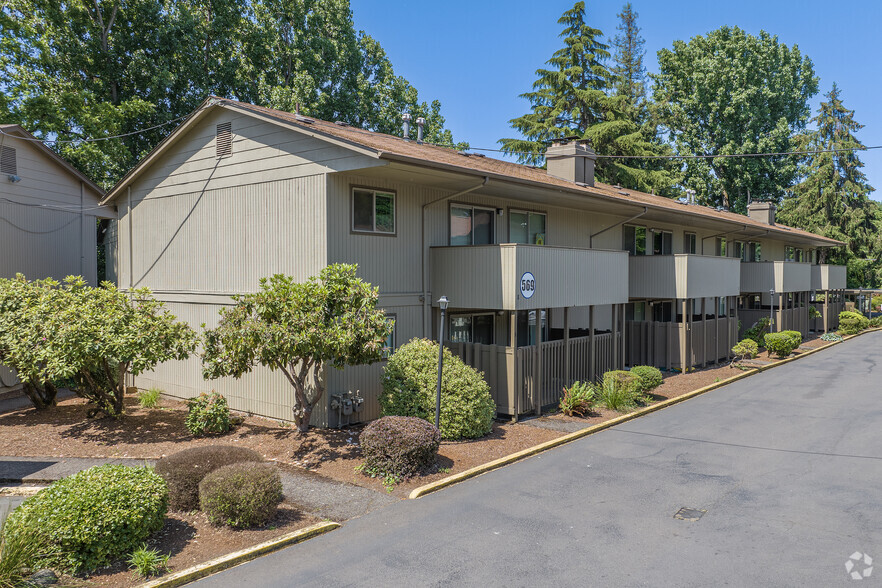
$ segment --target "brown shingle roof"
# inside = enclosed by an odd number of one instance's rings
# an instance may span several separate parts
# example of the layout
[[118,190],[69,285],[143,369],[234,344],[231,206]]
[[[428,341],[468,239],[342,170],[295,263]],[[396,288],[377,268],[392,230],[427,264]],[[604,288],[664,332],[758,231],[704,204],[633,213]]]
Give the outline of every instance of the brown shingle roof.
[[280,119],[290,123],[354,143],[378,151],[380,157],[393,158],[398,157],[418,161],[424,164],[458,168],[468,172],[493,175],[515,180],[526,181],[607,198],[620,202],[647,206],[651,208],[727,221],[759,229],[806,238],[832,245],[842,245],[842,243],[810,232],[780,224],[769,225],[740,214],[694,205],[686,206],[669,198],[616,187],[597,182],[593,187],[582,186],[547,174],[546,170],[474,154],[466,156],[454,149],[413,141],[406,141],[402,138],[308,117],[300,117],[291,113],[226,99],[217,98],[221,103]]

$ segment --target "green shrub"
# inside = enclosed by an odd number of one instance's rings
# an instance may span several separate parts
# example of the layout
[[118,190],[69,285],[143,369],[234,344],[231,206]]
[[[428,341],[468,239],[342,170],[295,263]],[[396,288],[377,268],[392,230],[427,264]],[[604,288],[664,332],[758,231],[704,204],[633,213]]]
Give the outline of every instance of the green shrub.
[[765,346],[770,353],[775,353],[778,357],[783,358],[789,356],[794,348],[793,342],[793,337],[784,332],[780,332],[778,333],[769,333],[765,335]]
[[138,392],[138,401],[141,408],[155,408],[158,404],[163,391],[158,388],[154,387],[148,390],[142,390]]
[[794,349],[798,348],[802,341],[802,334],[798,331],[789,330],[785,330],[780,333],[787,335],[790,339],[793,350]]
[[646,393],[660,386],[663,382],[663,377],[660,370],[652,366],[634,366],[630,368],[630,373],[634,374],[638,379],[639,384],[643,393]]
[[820,339],[824,341],[841,341],[844,339],[836,333],[829,332],[822,335]]
[[262,456],[255,451],[247,448],[225,445],[216,445],[190,448],[163,458],[156,463],[155,471],[167,482],[169,494],[169,508],[178,511],[189,511],[197,509],[199,504],[199,484],[206,475],[221,467],[240,462],[263,462]]
[[882,295],[874,295],[871,300],[871,305],[872,309],[879,310],[882,305]]
[[839,326],[838,330],[841,335],[851,335],[856,334],[867,328],[869,325],[869,320],[862,314],[850,311],[842,311],[839,316]]
[[187,401],[188,409],[185,425],[192,435],[197,437],[210,434],[222,434],[228,432],[230,428],[230,412],[225,397],[213,390],[210,394],[202,393],[198,396]]
[[[379,400],[383,415],[411,416],[434,421],[437,377],[438,345],[426,339],[413,339],[395,352],[387,362],[382,380],[383,390]],[[496,411],[494,402],[482,374],[464,363],[445,348],[442,387],[440,426],[442,437],[448,439],[478,438],[491,432]]]
[[869,326],[875,328],[882,326],[882,316],[878,316],[869,320]]
[[822,318],[822,313],[814,306],[809,306],[809,319],[817,319]]
[[137,576],[144,578],[149,578],[150,576],[159,575],[168,569],[167,563],[170,557],[168,554],[162,554],[157,550],[148,548],[145,542],[133,552],[128,560],[130,569],[134,569]]
[[364,459],[363,470],[372,475],[380,475],[403,479],[419,474],[435,465],[441,438],[441,434],[435,426],[423,419],[416,417],[386,416],[371,422],[361,432],[359,442]]
[[738,360],[749,359],[756,357],[759,347],[755,341],[751,339],[744,339],[736,344],[731,350]]
[[582,382],[576,381],[568,388],[564,388],[564,392],[560,402],[559,407],[562,413],[568,416],[577,416],[584,417],[590,410],[594,401],[595,392],[593,385],[587,382]]
[[760,347],[764,347],[764,335],[769,328],[771,323],[770,319],[767,317],[760,317],[754,325],[745,331],[744,338],[753,340]]
[[37,565],[75,571],[92,570],[110,563],[133,550],[163,526],[168,504],[168,491],[162,478],[148,468],[136,468],[118,465],[104,465],[90,468],[56,482],[26,501],[10,515],[4,530],[4,541],[16,541],[21,534],[32,533],[35,529],[46,536],[54,549],[52,554],[37,561]]
[[212,523],[237,528],[246,528],[264,525],[272,519],[284,497],[280,475],[276,467],[266,463],[243,462],[231,464],[217,469],[206,476],[199,484],[199,495],[200,507],[206,514]]
[[17,588],[25,585],[23,581],[39,559],[47,556],[49,543],[45,536],[39,529],[32,527],[23,530],[8,539],[3,536],[3,525],[0,525],[0,588]]
[[641,389],[638,378],[629,372],[620,370],[615,370],[604,373],[603,378],[598,390],[600,402],[608,409],[623,412],[632,409],[642,400]]

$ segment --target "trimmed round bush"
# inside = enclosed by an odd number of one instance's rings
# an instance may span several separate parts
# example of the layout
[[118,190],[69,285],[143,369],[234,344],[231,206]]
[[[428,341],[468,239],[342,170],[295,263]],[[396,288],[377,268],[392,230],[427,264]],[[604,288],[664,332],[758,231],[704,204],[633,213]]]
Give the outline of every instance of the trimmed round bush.
[[758,344],[753,339],[744,339],[738,343],[731,349],[732,353],[740,359],[751,359],[757,356],[759,348]]
[[780,333],[787,335],[790,339],[793,349],[796,349],[802,342],[802,334],[798,331],[789,330],[785,330]]
[[662,384],[663,378],[661,371],[653,366],[634,366],[630,368],[630,373],[637,377],[642,392],[648,392],[656,388]]
[[[426,339],[413,339],[395,352],[387,361],[382,381],[383,391],[379,399],[383,415],[411,416],[434,421],[437,378],[438,344]],[[480,437],[490,433],[496,412],[495,405],[482,374],[464,363],[445,348],[442,384],[440,426],[442,438],[451,440]]]
[[212,445],[187,449],[163,458],[156,463],[155,471],[167,482],[169,495],[169,507],[176,511],[191,511],[199,508],[199,485],[206,475],[222,467],[232,464],[244,462],[263,462],[263,457],[257,452],[248,448],[226,445]]
[[211,522],[217,525],[224,525],[236,528],[245,528],[265,525],[272,519],[284,497],[280,475],[276,467],[266,463],[242,462],[221,467],[205,476],[199,485],[199,501],[201,510],[205,512]]
[[188,414],[185,421],[185,425],[191,434],[197,437],[214,434],[219,435],[227,432],[231,429],[230,413],[226,399],[215,390],[210,393],[202,393],[198,396],[187,401],[188,409]]
[[364,470],[369,473],[376,473],[395,476],[404,479],[414,476],[435,465],[441,438],[439,430],[432,424],[422,418],[401,416],[385,416],[370,423],[362,430],[359,440],[364,460]]
[[770,353],[774,353],[779,357],[783,358],[790,355],[794,348],[793,342],[793,337],[784,332],[779,332],[777,333],[769,333],[764,336],[765,346]]
[[869,320],[862,314],[851,311],[844,311],[839,314],[839,323],[838,332],[842,335],[854,335],[869,327]]
[[90,468],[58,481],[26,501],[10,515],[4,529],[4,538],[10,542],[18,533],[43,535],[49,543],[49,554],[39,558],[34,567],[56,567],[70,572],[88,571],[107,565],[132,551],[163,527],[168,505],[168,491],[162,478],[147,468],[112,465],[104,465]]

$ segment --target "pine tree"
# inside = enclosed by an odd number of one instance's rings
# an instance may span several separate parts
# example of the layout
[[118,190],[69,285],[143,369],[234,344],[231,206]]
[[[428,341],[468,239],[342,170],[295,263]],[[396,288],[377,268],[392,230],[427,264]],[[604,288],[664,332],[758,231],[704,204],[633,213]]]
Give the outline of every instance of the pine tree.
[[[633,118],[627,96],[607,94],[614,91],[614,77],[605,64],[610,57],[609,47],[601,41],[603,32],[586,24],[585,2],[579,1],[557,21],[565,28],[560,35],[564,40],[564,47],[556,52],[547,63],[550,67],[536,70],[538,78],[533,84],[533,91],[520,95],[530,101],[532,112],[510,121],[513,127],[523,135],[524,139],[505,138],[499,141],[504,152],[515,155],[522,164],[541,165],[544,161],[544,150],[554,138],[573,137],[588,141],[600,156],[622,155],[633,156],[660,155],[667,153],[667,149],[651,137]],[[676,181],[672,172],[662,160],[619,159],[600,157],[596,162],[595,176],[600,181],[650,192],[666,193]]]
[[792,196],[785,198],[778,216],[781,222],[846,242],[846,248],[831,251],[824,260],[833,263],[849,263],[849,283],[863,283],[866,267],[859,261],[874,257],[878,251],[876,221],[877,207],[868,197],[873,190],[862,170],[863,165],[856,151],[865,147],[854,135],[864,126],[854,120],[854,112],[843,105],[838,87],[835,83],[821,103],[817,115],[811,122],[817,126],[816,130],[800,136],[795,143],[798,151],[817,151],[803,161],[801,181],[793,187]]
[[637,23],[638,14],[633,9],[631,3],[627,3],[618,15],[620,22],[617,29],[621,33],[616,35],[612,41],[612,46],[615,50],[614,57],[614,64],[611,70],[615,79],[615,87],[618,94],[626,96],[631,104],[638,106],[644,102],[646,95],[645,81],[646,77],[646,71],[643,63],[645,41],[640,34],[640,29]]

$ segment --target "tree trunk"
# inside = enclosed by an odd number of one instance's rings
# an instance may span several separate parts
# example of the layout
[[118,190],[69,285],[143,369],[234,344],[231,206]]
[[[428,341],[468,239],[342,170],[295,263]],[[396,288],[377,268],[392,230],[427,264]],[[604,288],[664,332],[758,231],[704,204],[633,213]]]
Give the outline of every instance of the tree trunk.
[[23,391],[37,410],[44,410],[57,404],[57,388],[50,382],[46,382],[41,385],[35,385],[28,382],[23,382]]

